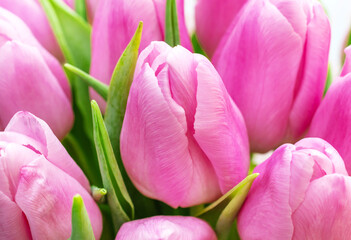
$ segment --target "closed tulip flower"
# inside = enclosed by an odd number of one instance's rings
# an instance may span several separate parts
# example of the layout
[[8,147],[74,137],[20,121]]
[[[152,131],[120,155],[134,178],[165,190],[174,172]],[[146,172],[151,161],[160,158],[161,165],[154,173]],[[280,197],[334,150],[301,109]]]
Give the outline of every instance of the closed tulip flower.
[[23,21],[11,13],[4,9],[0,8],[0,110],[0,130],[3,130],[6,125],[11,118],[17,111],[22,110],[30,111],[47,122],[59,138],[63,138],[69,131],[73,123],[73,113],[70,101],[71,96],[68,81],[59,62],[39,44]]
[[96,239],[100,237],[102,226],[102,218],[98,207],[89,193],[89,183],[81,170],[72,159],[44,121],[27,112],[18,112],[11,120],[4,132],[0,132],[0,232],[1,238],[6,239],[69,239],[71,230],[71,215],[72,199],[75,194],[80,194],[84,200]]
[[216,240],[217,238],[213,230],[207,223],[202,220],[193,217],[175,216],[156,216],[148,218],[134,221],[124,223],[120,229],[115,240],[169,240],[175,239],[190,240]]
[[247,3],[227,31],[213,57],[213,62],[230,94],[238,106],[244,117],[248,131],[251,151],[265,152],[278,146],[283,142],[294,142],[304,135],[310,124],[314,113],[321,101],[325,83],[328,65],[328,56],[330,41],[330,25],[324,10],[317,0],[252,0]]
[[337,78],[331,86],[313,118],[308,135],[312,137],[319,137],[324,139],[334,146],[338,151],[344,160],[347,169],[350,175],[351,173],[351,150],[349,146],[351,139],[351,70],[350,66],[351,56],[351,49],[350,47],[345,51],[347,56],[341,77]]
[[[99,6],[95,16],[92,33],[92,56],[90,74],[104,83],[109,84],[113,71],[118,60],[122,53],[134,34],[140,21],[143,21],[143,32],[140,47],[140,52],[153,41],[161,41],[165,40],[165,22],[166,0],[103,0]],[[184,4],[183,0],[177,0],[178,19],[180,34],[181,45],[185,46],[186,48],[191,49],[191,43],[186,29],[184,17]],[[94,97],[102,108],[105,109],[105,102],[95,93]]]
[[334,148],[322,139],[316,138],[305,138],[294,145],[290,144],[283,145],[276,150],[269,159],[256,167],[254,171],[260,174],[254,182],[238,217],[238,229],[242,240],[256,239],[346,239],[350,236],[351,210],[351,180],[348,176],[342,159]]
[[228,94],[220,77],[212,65],[205,57],[192,53],[180,46],[172,48],[163,42],[152,42],[140,55],[136,67],[134,80],[131,87],[121,134],[121,153],[124,165],[135,186],[146,196],[163,201],[175,208],[179,206],[184,207],[210,202],[229,190],[245,177],[248,171],[249,159],[248,139],[244,122],[240,112]]
[[227,29],[235,18],[247,0],[221,0],[219,3],[218,0],[198,0],[195,10],[196,27],[196,31],[197,37],[202,47],[205,51],[209,57],[212,57],[216,49],[219,44],[222,37],[224,36]]

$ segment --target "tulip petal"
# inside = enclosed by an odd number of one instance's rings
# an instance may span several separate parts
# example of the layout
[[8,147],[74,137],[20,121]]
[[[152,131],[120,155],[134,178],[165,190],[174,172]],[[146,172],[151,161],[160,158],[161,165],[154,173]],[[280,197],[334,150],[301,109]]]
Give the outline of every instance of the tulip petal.
[[31,239],[31,236],[29,227],[25,216],[21,210],[15,202],[11,201],[9,197],[4,194],[0,191],[0,235],[2,239]]
[[294,234],[292,239],[313,239],[317,240],[324,239],[348,239],[351,235],[351,210],[350,206],[351,196],[351,177],[337,174],[333,174],[322,177],[316,180],[311,183],[306,193],[304,201],[297,210],[293,213],[292,218],[294,225]]
[[212,57],[220,41],[230,25],[242,7],[248,0],[222,0],[219,4],[218,0],[198,0],[195,10],[196,29],[196,33],[200,43],[203,48],[210,58]]
[[309,21],[305,49],[302,70],[302,78],[299,86],[295,86],[295,99],[293,107],[292,107],[289,119],[289,128],[288,133],[290,138],[295,142],[304,133],[310,124],[314,114],[322,99],[328,68],[328,60],[330,40],[330,28],[328,19],[321,5],[318,3],[313,8],[313,18]]
[[34,239],[65,239],[69,238],[71,231],[71,211],[73,195],[80,194],[84,200],[93,228],[96,239],[99,239],[102,228],[102,218],[98,207],[87,191],[73,178],[49,162],[44,157],[40,157],[31,163],[23,167],[20,172],[21,175],[15,199],[18,205],[26,215],[31,231],[32,235]]
[[48,51],[59,59],[63,59],[63,57],[60,49],[52,31],[46,16],[39,3],[39,1],[35,0],[0,0],[0,6],[10,11],[21,18],[31,30],[31,31],[36,38]]
[[292,157],[292,153],[295,149],[294,145],[286,144],[277,149],[270,158],[255,168],[254,172],[260,173],[253,183],[247,198],[239,214],[238,221],[238,228],[241,239],[291,239],[294,230],[291,218],[292,212],[289,204],[290,164]]
[[351,46],[347,47],[344,51],[346,56],[343,68],[340,76],[342,77],[343,76],[348,75],[346,74],[351,73]]
[[[288,20],[269,1],[257,0],[248,3],[238,17],[233,23],[224,37],[213,58],[214,65],[221,76],[228,91],[244,116],[251,145],[253,151],[265,152],[278,145],[284,136],[288,122],[289,114],[292,105],[295,83],[303,50],[303,43],[301,37],[297,34]],[[279,106],[276,105],[279,98]]]
[[27,46],[15,41],[5,43],[0,50],[0,89],[2,94],[0,96],[0,104],[2,112],[0,118],[3,126],[7,124],[10,119],[17,111],[22,110],[29,111],[43,119],[48,123],[59,138],[63,138],[65,134],[69,131],[73,123],[73,113],[70,103],[64,93],[37,50],[33,47]]
[[242,180],[247,174],[249,166],[249,147],[245,124],[241,113],[231,99],[224,86],[220,77],[209,61],[203,58],[196,68],[197,80],[198,81],[196,97],[197,103],[195,118],[195,132],[194,136],[201,148],[209,159],[216,173],[222,194],[228,191]]
[[177,239],[208,240],[216,240],[217,238],[214,232],[208,224],[204,221],[193,217],[175,216],[156,216],[148,218],[137,220],[125,223],[121,228],[116,237],[116,240],[141,239]]
[[[35,140],[41,144],[45,151],[39,149],[44,156],[51,162],[56,166],[64,171],[68,174],[73,177],[85,187],[89,191],[90,187],[89,183],[87,179],[82,171],[78,166],[72,159],[63,146],[53,133],[49,126],[42,120],[27,112],[18,112],[11,120],[5,130],[7,132],[16,132],[22,134],[31,138]],[[15,141],[19,143],[19,141]]]
[[[43,57],[46,63],[57,80],[61,86],[64,92],[69,99],[71,99],[71,94],[69,85],[65,74],[60,64],[57,59],[48,52],[37,40],[32,33],[28,27],[20,18],[8,11],[0,7],[0,35],[6,36],[7,40],[8,41],[12,40],[16,40],[29,45],[37,48]],[[0,4],[4,1],[0,1]]]
[[321,104],[318,108],[313,118],[308,134],[308,136],[315,137],[319,137],[327,141],[337,150],[344,161],[347,171],[351,174],[351,150],[349,146],[351,139],[350,129],[348,127],[351,117],[350,109],[346,106],[351,106],[351,75],[347,73],[347,75],[339,79],[332,84]]

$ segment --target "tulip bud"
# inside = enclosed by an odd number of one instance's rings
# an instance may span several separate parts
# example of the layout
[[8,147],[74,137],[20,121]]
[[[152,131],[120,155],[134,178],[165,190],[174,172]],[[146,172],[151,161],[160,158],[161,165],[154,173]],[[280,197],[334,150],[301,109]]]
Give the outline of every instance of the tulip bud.
[[[150,44],[151,41],[162,41],[165,37],[165,22],[166,0],[105,0],[100,3],[95,16],[92,33],[92,57],[90,74],[104,83],[109,84],[113,71],[118,60],[134,34],[140,21],[143,21],[143,32],[140,47],[140,51]],[[186,29],[184,17],[184,4],[183,0],[177,0],[178,19],[181,44],[191,50],[191,43]],[[94,93],[94,99],[96,99],[102,109],[106,107],[103,99]]]
[[29,111],[44,119],[50,126],[59,138],[63,138],[69,131],[73,123],[73,114],[70,102],[71,95],[68,81],[58,61],[40,45],[31,33],[27,26],[17,17],[3,8],[0,8],[0,107],[1,111],[0,116],[0,130],[3,130],[6,125],[16,111],[23,110]]
[[310,124],[312,117],[322,98],[328,66],[328,56],[330,40],[330,27],[326,14],[318,1],[314,0],[252,0],[246,4],[224,36],[213,58],[213,62],[229,92],[243,114],[248,130],[251,150],[259,152],[265,152],[276,147],[283,142],[289,141],[293,142],[302,137]]
[[98,207],[89,193],[89,183],[81,170],[72,159],[44,121],[27,112],[18,112],[10,121],[4,132],[0,132],[0,230],[1,237],[5,239],[68,239],[71,231],[71,209],[73,196],[78,193],[82,196],[91,221],[96,239],[100,236],[102,228],[102,218]]
[[205,51],[209,57],[212,57],[216,49],[227,29],[235,18],[247,0],[221,0],[219,3],[218,0],[198,0],[195,10],[196,28],[196,33],[201,46]]
[[120,146],[123,163],[134,185],[145,195],[165,202],[175,208],[179,206],[186,207],[213,201],[236,185],[247,175],[249,163],[249,153],[247,135],[245,125],[240,112],[228,94],[218,74],[208,59],[201,55],[193,54],[181,46],[172,48],[163,42],[152,42],[139,56],[127,104],[126,112],[121,133]]
[[342,77],[337,78],[331,86],[313,118],[308,134],[308,136],[315,137],[319,137],[324,139],[334,146],[338,151],[344,160],[347,169],[350,175],[351,173],[351,150],[349,145],[351,134],[351,114],[350,110],[351,106],[351,68],[350,64],[351,60],[351,49],[350,47],[345,50],[346,56],[345,64],[341,76]]
[[163,239],[161,240],[170,239],[181,239],[204,240],[216,240],[217,238],[214,232],[208,224],[202,220],[193,217],[175,216],[156,216],[148,218],[134,221],[124,223],[120,229],[116,237],[116,240],[143,239]]
[[281,146],[264,162],[256,167],[254,171],[260,174],[253,183],[246,200],[238,216],[238,230],[242,239],[331,239],[336,237],[340,239],[348,239],[341,237],[349,233],[349,224],[351,209],[349,202],[351,198],[351,180],[348,176],[342,159],[334,148],[322,139],[314,138],[305,138],[294,145],[286,144]]

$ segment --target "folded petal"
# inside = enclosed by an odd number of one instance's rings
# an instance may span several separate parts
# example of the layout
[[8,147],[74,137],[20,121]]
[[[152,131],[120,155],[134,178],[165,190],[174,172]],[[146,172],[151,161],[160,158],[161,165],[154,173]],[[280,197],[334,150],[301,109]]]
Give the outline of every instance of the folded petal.
[[[27,112],[17,112],[14,116],[9,123],[5,130],[7,132],[14,132],[22,134],[29,137],[33,139],[37,142],[41,144],[41,148],[37,150],[39,150],[49,161],[62,170],[74,178],[79,182],[88,190],[91,188],[87,179],[82,171],[70,156],[66,150],[54,134],[48,125],[42,120]],[[20,141],[16,141],[17,143],[21,143],[21,139]],[[44,151],[41,149],[44,148]]]
[[[249,136],[251,150],[265,152],[278,145],[284,136],[288,123],[290,110],[292,106],[294,94],[294,88],[303,51],[303,42],[299,34],[297,34],[291,24],[274,5],[268,1],[256,0],[248,3],[241,12],[236,21],[232,24],[224,37],[213,58],[214,65],[221,76],[228,91],[244,116]],[[277,99],[280,100],[277,106]]]
[[297,210],[293,213],[292,218],[294,225],[294,234],[292,239],[313,239],[317,240],[336,239],[348,239],[351,233],[351,210],[350,206],[351,196],[351,177],[337,174],[333,174],[331,175],[327,175],[312,182],[309,187],[304,200]]
[[295,141],[307,130],[312,120],[314,114],[322,99],[328,68],[328,60],[331,30],[330,29],[329,21],[321,5],[318,2],[313,8],[313,15],[308,25],[304,56],[303,63],[300,70],[302,75],[299,86],[295,86],[295,99],[293,107],[292,107],[289,119],[289,138]]
[[29,111],[46,121],[50,126],[59,138],[63,138],[71,128],[73,123],[73,112],[69,101],[54,76],[51,72],[37,49],[15,41],[5,43],[0,49],[0,104],[2,111],[0,117],[1,125],[5,126],[11,118],[17,111],[22,110]]
[[346,75],[351,72],[351,46],[347,47],[344,51],[346,56],[345,59],[344,65],[342,70],[341,77]]
[[71,229],[71,211],[73,196],[79,193],[83,198],[93,229],[96,240],[100,238],[102,227],[102,219],[100,211],[97,205],[87,191],[73,178],[49,162],[44,157],[40,157],[31,163],[23,167],[20,172],[20,179],[16,195],[15,200],[26,216],[34,239],[66,239],[70,237]]
[[15,202],[14,202],[7,196],[0,191],[0,232],[1,238],[6,239],[31,239],[31,235],[29,227],[25,216],[21,210]]
[[249,147],[247,134],[245,124],[241,113],[231,99],[224,86],[220,77],[213,67],[211,63],[204,58],[196,67],[197,83],[197,91],[196,96],[197,104],[195,118],[195,132],[194,136],[201,148],[209,159],[215,171],[223,194],[232,188],[242,180],[247,175],[249,164]]
[[254,172],[260,173],[253,183],[247,198],[238,216],[238,229],[241,239],[291,239],[294,230],[293,223],[291,219],[292,210],[289,204],[290,200],[289,196],[290,176],[290,165],[292,157],[292,153],[295,149],[294,145],[286,144],[277,149],[270,158],[255,168]]

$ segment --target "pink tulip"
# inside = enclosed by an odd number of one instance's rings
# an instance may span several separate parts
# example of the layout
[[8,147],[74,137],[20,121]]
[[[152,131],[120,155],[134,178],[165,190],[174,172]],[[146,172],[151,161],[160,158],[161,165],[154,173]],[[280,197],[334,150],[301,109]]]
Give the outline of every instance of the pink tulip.
[[351,140],[351,110],[350,112],[351,104],[351,70],[350,66],[351,56],[351,48],[349,48],[345,51],[347,56],[341,77],[337,79],[331,86],[313,118],[308,135],[314,137],[319,137],[324,139],[333,145],[338,151],[344,160],[347,169],[350,175],[351,173],[351,150],[349,144]]
[[196,28],[196,33],[199,41],[202,47],[205,51],[209,57],[212,57],[216,49],[219,44],[221,39],[230,25],[241,9],[243,5],[248,1],[246,0],[221,0],[219,3],[218,0],[198,0],[195,10]]
[[[162,41],[165,37],[165,20],[166,0],[103,0],[100,4],[95,17],[92,33],[92,57],[90,74],[104,83],[109,84],[113,71],[118,60],[127,45],[131,39],[140,21],[144,22],[140,51],[150,44],[151,41],[157,40]],[[186,29],[184,17],[184,5],[183,0],[177,0],[177,5],[181,44],[191,50],[191,43]],[[94,97],[102,108],[105,109],[105,102],[95,93]]]
[[179,206],[186,207],[213,201],[221,195],[229,190],[247,175],[249,160],[248,140],[245,125],[240,112],[228,94],[218,74],[212,65],[205,57],[192,53],[180,46],[172,48],[163,42],[153,42],[140,54],[129,96],[121,134],[121,152],[124,165],[135,186],[145,195],[165,202],[175,208]]
[[322,139],[314,138],[305,138],[294,145],[286,144],[278,148],[269,159],[256,167],[254,171],[260,174],[254,182],[238,217],[238,229],[242,240],[256,239],[343,239],[350,234],[351,207],[349,203],[351,199],[351,180],[348,176],[342,159],[334,148]]
[[322,98],[327,73],[330,36],[330,27],[326,14],[318,1],[314,0],[252,0],[245,5],[223,38],[213,58],[214,65],[223,79],[228,91],[237,104],[243,115],[248,129],[251,151],[265,152],[276,147],[283,142],[293,142],[301,138],[307,129]]
[[63,138],[67,134],[71,128],[73,123],[73,113],[70,102],[71,95],[68,81],[59,62],[38,43],[31,33],[27,26],[17,17],[3,8],[0,8],[0,110],[0,130],[3,130],[6,125],[11,118],[17,111],[22,110],[30,111],[46,121],[50,125],[54,132],[59,138]]
[[1,238],[6,239],[67,239],[71,232],[71,214],[72,199],[75,194],[80,194],[84,200],[93,228],[95,236],[98,240],[102,229],[102,218],[98,207],[89,193],[89,183],[81,170],[72,159],[44,121],[27,112],[18,112],[11,120],[4,132],[0,132],[0,232]]
[[156,216],[148,218],[134,221],[124,223],[120,229],[116,237],[116,240],[131,240],[129,239],[138,240],[173,240],[180,239],[187,240],[185,239],[198,240],[216,240],[217,238],[213,230],[207,223],[202,220],[193,217],[175,216]]

